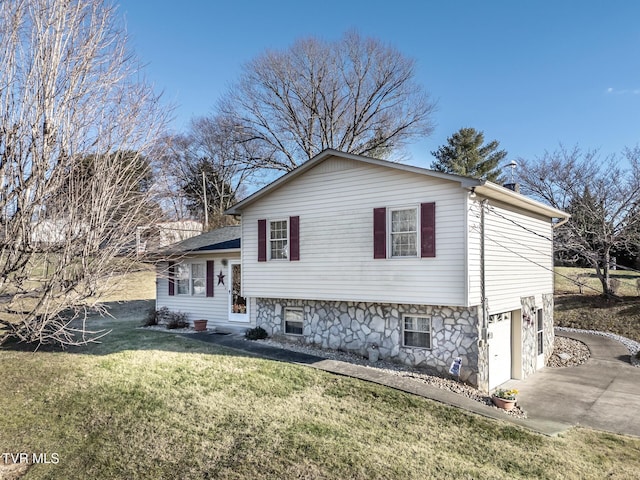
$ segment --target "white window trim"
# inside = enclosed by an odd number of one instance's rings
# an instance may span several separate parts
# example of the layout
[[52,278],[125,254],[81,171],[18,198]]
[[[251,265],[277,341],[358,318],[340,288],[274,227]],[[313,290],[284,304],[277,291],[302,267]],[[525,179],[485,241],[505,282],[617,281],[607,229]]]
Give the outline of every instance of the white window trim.
[[289,335],[299,337],[303,336],[303,333],[299,334],[291,333],[286,332],[287,315],[287,311],[292,311],[299,312],[302,316],[301,325],[301,329],[304,330],[304,311],[302,307],[285,307],[283,310],[283,315],[282,319],[283,323],[282,326],[284,335]]
[[[387,256],[388,258],[397,259],[402,259],[406,258],[411,259],[420,257],[421,241],[420,235],[421,231],[420,218],[420,205],[406,205],[408,206],[390,207],[387,208],[387,250],[388,248]],[[415,255],[411,255],[403,256],[393,255],[393,231],[392,214],[396,211],[402,211],[404,210],[415,210],[416,214],[416,251]]]
[[545,351],[544,344],[544,313],[542,309],[537,309],[536,314],[535,322],[536,326],[536,355],[544,355]]
[[[267,220],[267,239],[268,261],[289,261],[290,237],[290,233],[289,218],[276,218]],[[272,240],[271,235],[271,224],[275,222],[285,222],[286,226],[285,229],[286,233],[286,237],[283,239]],[[286,245],[285,250],[286,254],[285,258],[272,258],[272,249],[271,247],[272,241],[281,241],[286,240]]]
[[[180,293],[179,282],[177,274],[175,280],[175,295],[180,296],[186,297],[187,296],[204,297],[206,294],[206,262],[182,262],[177,265],[186,267],[188,272],[188,278],[186,279],[188,288],[188,293]],[[200,265],[203,267],[204,275],[203,280],[204,278],[205,286],[203,293],[196,294],[193,290],[193,265]]]
[[[426,350],[432,350],[433,346],[433,326],[432,317],[427,315],[419,314],[403,314],[402,317],[401,334],[402,342],[402,346],[406,348],[418,348]],[[425,347],[410,345],[405,345],[405,331],[411,332],[422,333],[429,333],[429,346]],[[429,331],[425,332],[416,330],[405,330],[405,317],[410,317],[423,318],[428,319],[429,323]]]
[[[189,264],[181,262],[176,265],[175,284],[175,294],[178,296],[190,296],[190,284],[191,280],[190,277],[190,273],[191,269]],[[180,271],[182,268],[186,268],[188,274],[185,280],[187,284],[187,293],[180,293],[180,284],[182,279],[180,277]]]

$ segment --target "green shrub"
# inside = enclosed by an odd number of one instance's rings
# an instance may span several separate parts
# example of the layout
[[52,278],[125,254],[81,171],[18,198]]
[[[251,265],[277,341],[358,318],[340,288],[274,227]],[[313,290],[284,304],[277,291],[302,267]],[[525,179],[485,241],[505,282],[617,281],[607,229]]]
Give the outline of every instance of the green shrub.
[[268,336],[267,332],[261,327],[258,327],[247,330],[245,334],[245,337],[250,340],[258,340],[267,338]]

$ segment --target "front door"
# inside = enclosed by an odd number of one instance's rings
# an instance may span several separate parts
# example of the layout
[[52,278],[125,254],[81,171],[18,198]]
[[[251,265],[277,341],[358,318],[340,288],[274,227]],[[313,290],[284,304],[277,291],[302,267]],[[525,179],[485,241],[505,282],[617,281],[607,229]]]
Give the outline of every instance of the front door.
[[229,261],[229,283],[230,287],[229,294],[229,319],[232,321],[245,322],[249,322],[249,304],[246,298],[242,296],[242,286],[241,263],[238,261]]

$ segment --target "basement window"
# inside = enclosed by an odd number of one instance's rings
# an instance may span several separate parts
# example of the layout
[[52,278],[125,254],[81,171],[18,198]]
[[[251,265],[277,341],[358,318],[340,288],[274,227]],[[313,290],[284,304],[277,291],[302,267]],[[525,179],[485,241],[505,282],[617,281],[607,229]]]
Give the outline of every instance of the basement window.
[[406,347],[431,348],[431,317],[426,317],[405,315],[403,318],[403,345]]
[[304,317],[302,308],[284,308],[284,328],[285,334],[296,335],[303,335],[303,319]]

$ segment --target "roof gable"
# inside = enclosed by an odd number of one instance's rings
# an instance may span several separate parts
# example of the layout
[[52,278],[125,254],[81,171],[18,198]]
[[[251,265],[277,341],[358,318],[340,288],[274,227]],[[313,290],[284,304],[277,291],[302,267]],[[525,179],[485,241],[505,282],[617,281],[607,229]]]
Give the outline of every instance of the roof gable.
[[316,168],[330,158],[339,157],[355,164],[365,164],[405,171],[415,174],[448,181],[457,184],[461,188],[476,192],[486,198],[498,200],[525,210],[546,216],[550,218],[569,218],[569,214],[548,206],[501,186],[486,181],[458,175],[445,173],[414,166],[347,153],[331,149],[326,149],[300,166],[282,176],[228,209],[225,213],[231,215],[241,215],[243,210],[284,185],[303,175],[310,170]]
[[338,151],[331,149],[326,149],[314,157],[295,169],[285,174],[248,197],[228,209],[225,213],[233,215],[239,215],[243,209],[275,190],[288,183],[332,157],[338,157],[352,161],[358,164],[368,164],[401,170],[413,173],[451,181],[459,183],[463,187],[471,188],[483,184],[480,180],[470,178],[457,175],[449,174],[403,164]]

